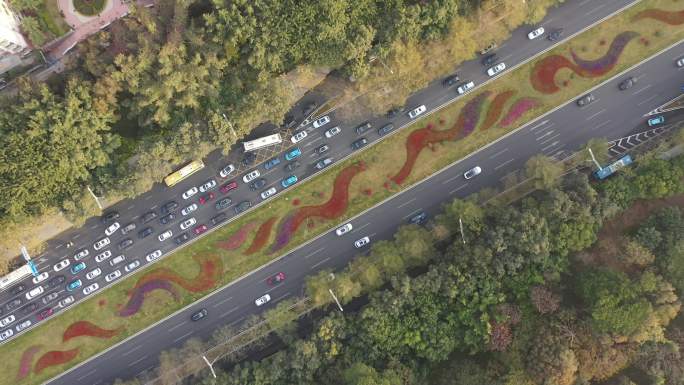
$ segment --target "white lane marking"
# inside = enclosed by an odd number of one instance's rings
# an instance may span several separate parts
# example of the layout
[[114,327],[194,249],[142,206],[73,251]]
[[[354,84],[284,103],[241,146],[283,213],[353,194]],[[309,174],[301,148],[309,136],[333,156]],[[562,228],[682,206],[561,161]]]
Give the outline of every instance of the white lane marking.
[[351,233],[357,232],[358,231],[370,225],[370,221],[369,223],[367,223],[357,228],[353,229]]
[[324,247],[322,247],[304,256],[305,259],[322,251],[326,248]]
[[638,90],[633,93],[632,92],[632,96],[634,96],[651,87],[653,86],[650,84],[648,85],[647,85]]
[[228,324],[231,326],[232,326],[240,322],[246,318],[244,316]]
[[542,26],[546,25],[550,23],[554,20],[555,20],[555,18],[551,18],[547,20],[542,23],[541,26]]
[[98,227],[98,226],[99,225],[95,224],[89,227],[90,229],[94,229]]
[[332,257],[328,257],[316,263],[309,268],[312,269],[312,270],[328,261]]
[[217,307],[231,300],[234,297],[229,297],[227,298],[222,300],[211,306],[216,307]]
[[506,148],[496,153],[489,157],[489,159],[493,159],[505,152],[508,151],[508,148]]
[[136,205],[132,205],[128,207],[127,206],[127,210],[130,210],[134,208],[135,206]]
[[606,6],[607,4],[603,3],[605,4],[598,5],[593,8],[589,11],[585,13],[585,15],[589,15]]
[[453,194],[458,191],[468,186],[468,183],[465,183],[465,184],[450,191],[449,193],[450,195]]
[[552,122],[549,124],[537,131],[537,133],[542,133],[554,127],[555,127],[555,123]]
[[584,0],[578,4],[581,6],[582,6],[592,0]]
[[133,348],[122,354],[122,356],[125,356],[137,350],[142,347],[142,345],[138,345]]
[[145,372],[147,372],[153,369],[154,368],[156,367],[154,365],[144,369],[137,373],[136,377]]
[[271,301],[274,303],[279,301],[291,295],[291,294],[292,293],[288,292],[283,295]]
[[448,180],[443,181],[442,184],[445,185],[458,178],[462,175],[459,174],[457,175],[452,177],[447,179]]
[[310,140],[305,144],[304,143],[303,147],[307,147],[312,145],[315,141],[321,140],[323,138],[320,136],[317,137]]
[[413,198],[406,202],[401,204],[398,206],[397,207],[397,208],[401,208],[407,205],[408,205],[413,202],[416,201],[417,198],[413,197],[415,198]]
[[135,215],[137,216],[132,217],[132,220],[136,220],[139,216],[140,215]]
[[187,333],[178,337],[172,341],[175,343],[183,339],[184,339],[194,333],[194,330],[192,330]]
[[591,115],[584,120],[587,121],[591,120],[600,114],[606,111],[606,109],[603,109]]
[[538,141],[549,135],[550,135],[554,132],[556,131],[552,130],[550,131],[549,131],[542,135],[536,138],[535,140]]
[[159,206],[157,205],[155,205],[151,207],[150,210],[153,210],[157,207]]
[[55,247],[55,249],[59,249],[64,245],[59,245]]
[[608,120],[596,126],[593,126],[591,129],[593,130],[598,129],[610,123],[611,121],[612,120]]
[[85,378],[95,373],[96,371],[96,369],[93,369],[87,373],[77,378],[77,381],[80,381]]
[[650,97],[644,100],[637,104],[637,106],[640,106],[646,103],[647,103],[657,97],[657,94],[655,94]]
[[148,196],[144,198],[144,200],[148,200],[152,198],[153,197],[150,193]]
[[415,215],[422,210],[422,208],[418,208],[420,209],[417,209],[413,211],[407,215],[402,218],[404,219],[408,219],[408,218],[413,216],[414,215]]
[[558,134],[554,135],[539,143],[541,145],[543,145],[555,139],[560,136],[560,133],[556,133]]
[[78,234],[75,234],[73,238],[76,239],[80,237],[82,235]]
[[170,332],[187,323],[189,321],[184,321],[168,329],[169,333]]
[[497,170],[501,168],[515,160],[515,158],[512,158],[507,161],[500,164],[493,169]]
[[147,358],[148,356],[147,354],[139,359],[132,362],[127,365],[127,366],[131,367],[141,362]]
[[557,141],[554,141],[554,142],[550,144],[543,148],[542,149],[541,151],[543,152],[550,148],[555,146],[559,144],[561,142]]
[[220,317],[223,318],[235,311],[239,309],[239,307],[235,307],[221,314]]
[[544,125],[550,121],[547,119],[529,128],[530,131],[534,131],[535,129]]

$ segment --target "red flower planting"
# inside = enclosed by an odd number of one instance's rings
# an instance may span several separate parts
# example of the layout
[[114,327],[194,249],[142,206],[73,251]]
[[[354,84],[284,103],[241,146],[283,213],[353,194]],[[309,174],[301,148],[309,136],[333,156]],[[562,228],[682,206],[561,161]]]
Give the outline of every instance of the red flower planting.
[[72,360],[77,356],[79,352],[79,347],[74,349],[65,351],[50,351],[44,354],[38,359],[34,368],[34,372],[38,374],[47,367],[64,364]]
[[521,98],[516,101],[510,108],[506,115],[501,121],[500,125],[503,127],[509,126],[519,119],[523,114],[539,105],[538,100],[531,98]]
[[216,242],[216,246],[223,249],[228,250],[234,250],[240,248],[246,240],[249,233],[257,226],[257,222],[251,222],[244,225],[233,234],[227,240],[223,241]]
[[139,311],[143,304],[146,294],[155,290],[164,290],[171,294],[174,300],[178,300],[178,294],[176,290],[170,282],[163,280],[152,280],[134,289],[131,293],[128,301],[124,307],[119,311],[118,315],[122,317],[128,317],[134,315]]
[[663,10],[655,9],[648,9],[637,13],[634,17],[633,15],[632,21],[637,21],[649,18],[657,20],[665,23],[671,25],[680,25],[684,23],[684,10],[673,12]]
[[390,178],[396,185],[401,185],[410,174],[420,153],[430,144],[440,142],[446,140],[456,140],[466,136],[473,131],[480,117],[480,109],[486,99],[489,95],[491,91],[486,91],[476,96],[463,107],[456,122],[450,129],[444,130],[434,130],[431,125],[413,131],[408,137],[406,141],[406,159],[402,167],[395,175]]
[[364,189],[363,192],[365,195],[370,196],[372,195],[372,190],[368,188],[366,189]]
[[268,240],[271,232],[271,230],[277,219],[277,217],[271,217],[260,226],[254,239],[252,243],[249,248],[245,251],[244,255],[249,255],[261,250]]
[[33,345],[26,349],[21,356],[20,361],[19,369],[16,378],[17,382],[18,381],[26,377],[30,373],[32,364],[33,358],[38,351],[39,351],[42,346],[40,345]]
[[67,328],[63,334],[63,342],[66,342],[71,339],[81,336],[87,336],[101,338],[110,338],[119,334],[122,329],[121,327],[114,329],[103,329],[92,323],[87,321],[78,321],[73,323]]
[[187,279],[179,275],[175,271],[165,268],[161,268],[155,269],[142,276],[135,285],[135,288],[139,288],[148,282],[158,280],[169,281],[178,285],[191,292],[200,292],[213,288],[217,280],[218,276],[223,270],[222,263],[220,259],[213,255],[209,256],[193,255],[192,258],[199,264],[200,270],[196,277],[192,279]]
[[292,236],[306,219],[316,217],[320,217],[326,219],[334,219],[344,214],[347,208],[349,199],[349,186],[353,177],[366,169],[365,164],[361,163],[357,163],[341,170],[338,174],[333,184],[333,190],[332,195],[328,201],[320,205],[312,206],[305,206],[297,209],[280,223],[275,243],[272,247],[273,252],[278,250],[288,244]]
[[514,95],[516,91],[512,90],[508,90],[498,94],[494,99],[491,104],[488,110],[484,121],[481,126],[481,131],[487,130],[493,126],[497,122],[500,117],[504,107],[505,103]]
[[295,206],[299,206],[301,202],[300,199],[296,198],[294,200],[293,198],[292,204]]

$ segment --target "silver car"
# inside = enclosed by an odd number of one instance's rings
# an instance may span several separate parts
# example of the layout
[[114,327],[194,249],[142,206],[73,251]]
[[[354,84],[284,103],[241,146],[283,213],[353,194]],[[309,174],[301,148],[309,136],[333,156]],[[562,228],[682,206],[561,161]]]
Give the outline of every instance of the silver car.
[[243,176],[243,181],[244,183],[248,183],[252,181],[260,176],[260,174],[259,170],[256,169],[252,171]]
[[271,298],[269,294],[265,294],[257,299],[255,301],[256,306],[261,306],[270,301],[271,299]]
[[215,180],[212,179],[207,181],[201,186],[200,185],[199,191],[203,193],[211,190],[216,187],[217,183]]
[[20,332],[31,326],[32,322],[29,320],[25,320],[25,321],[17,325],[16,326],[15,328],[17,332]]
[[192,187],[182,194],[182,198],[187,200],[188,199],[193,196],[199,192],[199,189],[196,187]]
[[476,166],[469,170],[464,173],[464,178],[467,179],[471,179],[476,176],[480,174],[482,170],[479,166]]
[[487,70],[487,74],[491,77],[494,76],[499,73],[506,69],[506,67],[505,63],[501,62],[492,67]]
[[264,191],[260,194],[262,199],[264,200],[275,194],[277,191],[275,187],[272,187],[267,190]]
[[181,210],[181,214],[185,216],[196,210],[198,207],[199,206],[195,203],[194,203],[190,205]]
[[367,236],[364,237],[354,242],[354,246],[357,248],[361,248],[370,243],[370,238]]

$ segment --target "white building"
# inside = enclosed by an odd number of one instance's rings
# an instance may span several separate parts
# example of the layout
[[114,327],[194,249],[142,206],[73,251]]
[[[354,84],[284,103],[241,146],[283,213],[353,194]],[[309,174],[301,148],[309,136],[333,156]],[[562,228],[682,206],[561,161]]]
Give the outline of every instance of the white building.
[[10,8],[7,0],[0,0],[0,57],[8,55],[21,53],[28,48],[28,43],[24,38],[20,31],[20,19]]

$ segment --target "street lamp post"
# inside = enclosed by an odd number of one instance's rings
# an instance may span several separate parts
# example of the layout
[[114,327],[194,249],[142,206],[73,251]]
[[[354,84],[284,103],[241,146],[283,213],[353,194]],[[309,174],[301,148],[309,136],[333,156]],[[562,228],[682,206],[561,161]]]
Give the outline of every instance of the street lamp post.
[[587,148],[590,155],[593,161],[600,171],[602,169],[601,165],[599,163],[596,159],[591,149],[592,148]]
[[233,128],[232,124],[228,119],[225,113],[222,113],[223,118],[225,119],[228,124],[232,134],[234,138],[234,139],[238,137],[237,136]]
[[463,244],[465,244],[466,243],[464,237],[464,231],[462,221],[460,216],[459,219],[459,223],[460,231],[462,239]]
[[86,185],[87,189],[93,197],[95,199],[96,203],[100,210],[103,210],[103,207],[100,202],[98,198],[94,193],[90,187]]
[[216,379],[217,377],[215,371],[214,371],[212,363],[207,359],[205,355],[201,356],[209,367],[214,378]]
[[383,60],[378,58],[377,56],[372,56],[369,61],[369,63],[371,63],[377,59],[379,60],[379,61],[384,67],[387,70],[392,74],[394,74],[393,70],[385,64]]
[[335,301],[337,305],[341,312],[343,312],[343,309],[338,299],[333,292],[332,289],[329,289],[329,292]]

